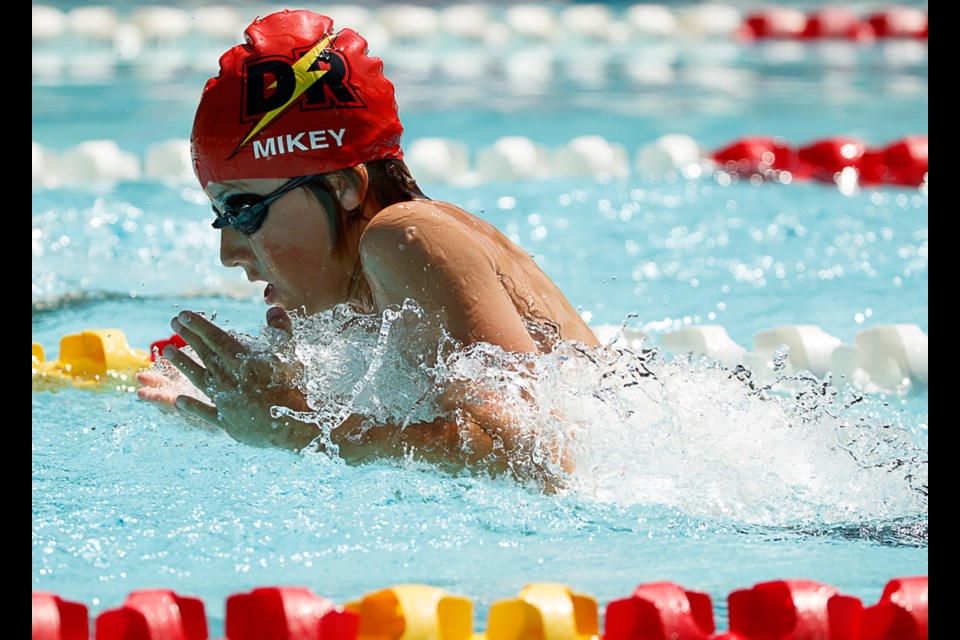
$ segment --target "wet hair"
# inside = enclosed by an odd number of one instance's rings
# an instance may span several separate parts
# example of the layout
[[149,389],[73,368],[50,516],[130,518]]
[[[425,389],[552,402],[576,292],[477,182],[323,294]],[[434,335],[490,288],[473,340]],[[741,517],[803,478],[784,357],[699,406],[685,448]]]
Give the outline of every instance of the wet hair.
[[[368,197],[373,196],[381,209],[393,204],[417,200],[431,200],[420,189],[404,161],[397,159],[384,159],[364,163],[368,176]],[[336,257],[343,254],[347,249],[348,230],[364,222],[362,216],[363,202],[351,211],[344,208],[337,197],[334,187],[330,184],[329,177],[335,173],[342,174],[347,181],[355,179],[350,174],[355,170],[351,168],[335,172],[318,175],[304,185],[317,199],[327,213],[333,242],[332,254]],[[366,287],[361,277],[362,269],[358,258],[354,273],[354,285],[350,293],[354,293],[357,287]]]

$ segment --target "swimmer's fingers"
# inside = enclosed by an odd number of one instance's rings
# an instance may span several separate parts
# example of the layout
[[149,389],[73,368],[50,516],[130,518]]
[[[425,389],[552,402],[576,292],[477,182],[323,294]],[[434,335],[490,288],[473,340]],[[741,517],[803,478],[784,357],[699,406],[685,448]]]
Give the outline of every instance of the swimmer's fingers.
[[176,398],[175,405],[178,410],[186,414],[197,418],[214,426],[219,426],[219,413],[216,407],[205,403],[189,396],[181,395]]
[[[192,377],[190,379],[198,388],[205,389],[215,381],[222,384],[235,377],[238,366],[238,353],[245,349],[241,343],[198,315],[184,311],[171,321],[171,326],[186,342],[193,350],[205,368],[201,371],[195,371],[195,376],[202,374],[206,376],[202,379],[203,384]],[[214,331],[229,338],[220,342],[225,348],[219,350],[211,347],[211,340],[203,335]],[[183,324],[182,320],[187,320],[188,324]],[[179,368],[179,364],[174,364]]]
[[181,314],[171,320],[171,327],[194,351],[199,359],[205,363],[210,363],[217,359],[214,352],[208,346],[201,336],[192,330],[192,327],[181,324],[180,317],[184,314]]
[[171,324],[206,363],[207,359],[206,353],[212,353],[222,359],[225,364],[234,360],[239,355],[247,351],[246,347],[236,338],[200,315],[189,311],[182,311]]
[[155,371],[149,370],[136,373],[136,380],[144,387],[149,387],[158,388],[165,385],[169,380],[163,375]]
[[172,392],[161,389],[151,386],[145,386],[137,389],[137,395],[139,399],[156,405],[165,412],[171,412],[175,410],[176,394]]
[[195,387],[208,393],[211,391],[210,386],[210,381],[208,377],[208,370],[183,353],[180,349],[173,345],[168,345],[164,348],[163,357],[170,361],[170,363],[185,375]]

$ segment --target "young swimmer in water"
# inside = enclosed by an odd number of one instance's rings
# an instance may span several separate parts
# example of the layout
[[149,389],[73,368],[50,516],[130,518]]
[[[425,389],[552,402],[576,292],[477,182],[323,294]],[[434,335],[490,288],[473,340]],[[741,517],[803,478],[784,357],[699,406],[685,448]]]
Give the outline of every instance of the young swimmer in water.
[[[559,339],[599,346],[596,337],[559,290],[530,257],[490,224],[451,204],[427,199],[407,170],[400,145],[402,130],[392,85],[382,74],[382,60],[367,56],[367,42],[349,28],[334,32],[332,19],[306,10],[276,12],[250,24],[245,42],[222,55],[219,75],[207,81],[196,113],[191,139],[194,170],[217,215],[213,226],[221,231],[220,259],[226,267],[241,267],[250,281],[266,281],[267,325],[290,331],[289,312],[315,314],[345,303],[366,313],[380,313],[412,299],[463,345],[485,342],[516,353],[547,353]],[[171,325],[193,350],[196,359],[170,345],[162,356],[215,402],[210,404],[176,392],[169,378],[154,370],[139,375],[139,398],[176,409],[223,429],[238,442],[300,451],[312,445],[321,433],[316,424],[270,413],[274,405],[305,412],[312,411],[291,372],[277,361],[245,357],[247,346],[197,313],[182,311]],[[451,412],[424,425],[360,427],[367,418],[353,414],[329,434],[341,457],[350,463],[409,454],[445,468],[507,473],[555,488],[558,479],[544,476],[543,465],[529,464],[530,452],[520,431],[494,402],[465,401],[466,396],[451,389],[445,396]],[[560,453],[559,467],[572,472],[573,460]]]

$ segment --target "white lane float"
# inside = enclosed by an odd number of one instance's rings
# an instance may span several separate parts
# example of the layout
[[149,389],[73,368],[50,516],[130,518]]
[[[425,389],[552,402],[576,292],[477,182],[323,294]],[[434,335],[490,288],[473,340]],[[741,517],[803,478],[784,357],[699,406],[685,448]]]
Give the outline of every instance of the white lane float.
[[156,180],[190,181],[195,179],[192,163],[189,141],[184,139],[171,139],[151,145],[147,150],[144,157],[144,177]]
[[427,137],[414,140],[404,154],[406,163],[417,180],[426,183],[437,183],[460,184],[472,182],[476,177],[471,171],[469,150],[466,144],[456,140],[438,137]]
[[114,140],[105,139],[103,140],[88,140],[63,151],[58,162],[60,180],[68,184],[78,184],[101,180],[135,180],[141,178],[140,157],[131,152],[122,150]]
[[660,137],[653,142],[642,145],[638,150],[635,157],[635,165],[638,172],[642,175],[662,175],[668,173],[678,173],[688,177],[699,177],[705,156],[698,143],[690,136],[683,134],[668,134]]
[[635,32],[643,36],[662,38],[672,37],[676,35],[680,28],[679,22],[676,16],[670,9],[663,5],[655,4],[637,3],[626,8],[624,12],[624,19],[632,28]]
[[701,357],[718,361],[728,367],[732,367],[739,363],[748,350],[732,340],[724,327],[717,325],[698,325],[666,333],[661,339],[661,345],[668,351],[676,355],[689,354],[695,357]]
[[32,40],[47,41],[52,40],[62,35],[67,29],[67,17],[63,10],[56,7],[45,5],[38,5],[34,4],[32,7]]
[[89,5],[76,7],[67,12],[67,23],[69,31],[80,37],[95,41],[112,42],[117,28],[120,23],[115,11],[111,8],[106,6]]
[[486,181],[498,181],[535,178],[541,178],[549,175],[549,153],[545,147],[524,136],[504,136],[495,141],[493,145],[481,148],[477,156],[477,171]]
[[630,173],[628,154],[623,145],[610,142],[601,136],[593,135],[577,136],[558,148],[554,153],[554,170],[557,175],[568,176],[587,176],[621,178],[627,177]]

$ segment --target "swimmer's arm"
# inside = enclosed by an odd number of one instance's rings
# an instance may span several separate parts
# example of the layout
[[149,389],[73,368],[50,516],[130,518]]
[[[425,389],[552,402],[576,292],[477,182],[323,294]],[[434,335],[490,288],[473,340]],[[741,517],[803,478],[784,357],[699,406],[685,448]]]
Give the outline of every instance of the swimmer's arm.
[[[514,304],[505,291],[491,255],[481,237],[471,235],[469,227],[454,221],[446,223],[443,215],[407,215],[388,208],[376,216],[367,228],[360,244],[363,268],[378,310],[400,304],[407,298],[415,300],[426,310],[438,313],[451,335],[464,344],[483,342],[499,346],[508,352],[522,353],[537,352],[537,347]],[[458,408],[498,445],[507,457],[520,468],[526,468],[524,475],[547,475],[543,467],[532,463],[531,442],[494,397],[477,398],[476,394],[450,390],[444,400],[449,409]],[[561,467],[569,474],[574,466],[567,452],[555,456]],[[419,232],[411,235],[408,230],[413,221]]]
[[[475,421],[465,417],[459,422],[443,417],[432,421],[401,426],[393,424],[366,424],[367,418],[352,414],[339,426],[331,430],[329,443],[335,445],[337,455],[352,465],[382,459],[398,459],[406,457],[429,463],[454,473],[464,470],[483,471],[498,475],[509,469],[502,456],[495,455],[493,438]],[[222,410],[188,396],[179,396],[175,405],[182,413],[220,428],[238,442],[259,447],[275,447],[297,452],[309,450],[331,453],[316,424],[299,420],[288,414],[267,418],[269,411],[262,411],[260,420],[237,420],[230,409]],[[299,391],[282,389],[283,401],[277,398],[278,406],[302,412],[312,411]],[[175,360],[178,355],[170,353]]]
[[[237,441],[257,447],[276,447],[298,452],[312,446],[324,450],[319,426],[297,419],[296,412],[312,412],[301,391],[276,368],[277,362],[243,357],[246,348],[234,337],[198,314],[184,310],[170,325],[194,350],[197,361],[172,344],[164,349],[163,356],[209,397],[219,399],[216,405],[185,395],[177,396],[174,402],[178,411],[221,429]],[[331,431],[330,440],[337,448],[337,454],[350,464],[376,459],[409,457],[431,463],[448,470],[486,471],[494,475],[509,471],[517,478],[538,481],[547,491],[557,487],[550,476],[524,465],[515,466],[511,460],[511,429],[501,426],[496,428],[481,408],[464,408],[457,419],[439,418],[431,422],[402,426],[380,423],[364,430],[363,417],[353,415]],[[295,412],[276,414],[272,407],[285,407]]]
[[[313,411],[287,371],[282,370],[276,361],[246,357],[246,348],[234,337],[199,314],[183,310],[171,323],[171,327],[193,349],[196,359],[175,346],[169,344],[161,355],[197,388],[219,401],[216,405],[188,395],[178,395],[174,386],[159,373],[146,373],[138,378],[144,386],[138,392],[139,397],[166,410],[174,410],[222,430],[239,442],[257,447],[276,447],[299,452],[310,447],[325,448],[317,424],[298,419],[297,413],[309,413]],[[467,467],[495,471],[492,439],[467,417],[460,420],[438,419],[428,423],[401,426],[388,424],[365,426],[363,416],[352,415],[330,433],[330,442],[337,446],[337,453],[351,464],[379,458],[397,458],[408,455],[456,471]],[[269,326],[289,332],[289,318],[278,309],[271,309],[267,316]],[[281,407],[291,411],[273,412],[273,407]]]
[[408,298],[415,300],[425,309],[440,314],[446,328],[454,338],[464,344],[486,342],[516,353],[535,352],[537,348],[513,302],[506,293],[492,256],[479,232],[475,235],[461,222],[452,220],[442,212],[429,213],[430,203],[416,203],[423,209],[412,215],[408,209],[400,210],[389,207],[374,217],[361,238],[360,250],[362,265],[377,308],[381,310],[394,305],[400,305]]

